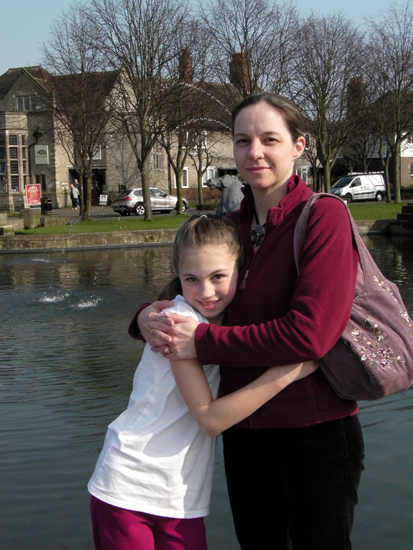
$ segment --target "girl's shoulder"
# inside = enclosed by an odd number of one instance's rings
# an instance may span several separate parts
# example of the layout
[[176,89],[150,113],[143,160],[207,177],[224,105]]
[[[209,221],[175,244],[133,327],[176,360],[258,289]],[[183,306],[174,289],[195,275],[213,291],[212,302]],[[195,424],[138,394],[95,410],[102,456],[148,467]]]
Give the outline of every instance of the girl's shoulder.
[[208,323],[208,320],[197,311],[193,307],[189,305],[181,295],[177,295],[174,299],[174,305],[167,309],[167,311],[172,313],[176,313],[183,316],[187,316],[191,317],[200,322]]

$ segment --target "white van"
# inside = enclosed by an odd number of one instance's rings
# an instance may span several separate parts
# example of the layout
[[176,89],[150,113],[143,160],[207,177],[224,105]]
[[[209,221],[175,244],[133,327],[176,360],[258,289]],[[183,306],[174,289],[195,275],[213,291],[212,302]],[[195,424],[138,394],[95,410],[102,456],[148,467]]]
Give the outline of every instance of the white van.
[[383,200],[385,196],[386,190],[383,173],[376,172],[378,173],[351,173],[337,181],[332,187],[330,192],[349,202],[359,200],[375,200],[379,202]]

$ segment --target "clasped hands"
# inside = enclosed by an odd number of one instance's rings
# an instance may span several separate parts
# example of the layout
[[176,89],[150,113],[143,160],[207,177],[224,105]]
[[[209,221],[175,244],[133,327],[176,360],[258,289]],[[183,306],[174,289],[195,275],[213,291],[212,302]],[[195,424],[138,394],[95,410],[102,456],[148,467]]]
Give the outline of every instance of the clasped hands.
[[199,322],[191,317],[183,316],[163,310],[173,305],[173,301],[164,301],[155,302],[140,312],[137,321],[139,329],[143,337],[150,345],[152,350],[167,355],[170,360],[196,359],[195,338],[195,332]]

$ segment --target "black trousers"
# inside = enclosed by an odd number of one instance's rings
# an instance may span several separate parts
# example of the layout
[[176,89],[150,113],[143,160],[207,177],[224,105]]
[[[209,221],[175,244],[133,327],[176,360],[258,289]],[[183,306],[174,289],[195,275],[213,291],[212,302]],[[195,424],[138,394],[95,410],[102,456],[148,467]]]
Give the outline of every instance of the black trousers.
[[354,508],[358,500],[357,493],[363,467],[364,449],[361,427],[357,415],[308,427],[289,429],[251,429],[234,427],[223,433],[225,467],[231,507],[238,540],[242,550],[309,550],[351,550],[350,536],[354,515]]

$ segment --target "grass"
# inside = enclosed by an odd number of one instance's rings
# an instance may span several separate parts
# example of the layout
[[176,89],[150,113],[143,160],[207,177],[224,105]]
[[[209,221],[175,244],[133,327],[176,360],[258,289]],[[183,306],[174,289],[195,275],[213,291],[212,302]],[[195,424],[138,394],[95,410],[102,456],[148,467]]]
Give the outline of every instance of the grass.
[[408,203],[404,202],[400,204],[388,203],[365,203],[362,202],[358,203],[351,203],[349,207],[355,221],[369,220],[397,219],[397,214],[401,213],[402,206]]
[[[178,228],[187,218],[188,214],[178,215],[174,215],[159,217],[154,217],[152,221],[145,221],[144,219],[135,217],[122,217],[115,219],[90,220],[85,222],[81,221],[77,221],[69,225],[60,226],[40,227],[29,230],[16,231],[16,234],[33,235],[79,234],[84,233],[104,232],[127,231],[141,231]],[[388,203],[350,203],[350,210],[355,220],[368,220],[397,219],[397,214],[401,212],[402,205],[407,204],[405,202],[401,204]]]
[[147,221],[134,217],[123,217],[116,219],[109,219],[82,221],[77,221],[68,225],[59,226],[39,227],[35,229],[16,231],[16,234],[31,235],[43,235],[74,234],[104,232],[127,231],[142,231],[178,228],[188,217],[186,214],[180,215],[175,214],[170,216],[156,217],[151,221]]

